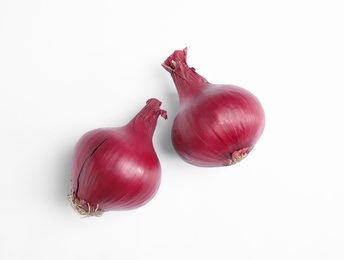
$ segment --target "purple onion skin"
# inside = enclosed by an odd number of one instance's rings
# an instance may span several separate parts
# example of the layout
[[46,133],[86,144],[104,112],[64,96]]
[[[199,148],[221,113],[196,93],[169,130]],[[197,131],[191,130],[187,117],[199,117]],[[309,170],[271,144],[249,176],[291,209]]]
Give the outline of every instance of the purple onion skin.
[[126,125],[122,127],[112,128],[99,128],[86,133],[80,138],[75,147],[73,156],[72,169],[72,192],[70,195],[70,200],[73,208],[79,213],[84,216],[100,216],[104,211],[121,210],[130,210],[143,206],[152,199],[158,190],[160,184],[161,174],[161,166],[153,145],[152,140],[153,134],[156,127],[158,117],[163,116],[166,120],[167,116],[166,111],[160,109],[161,102],[156,99],[150,99],[142,110]]
[[203,77],[196,73],[195,69],[187,66],[186,59],[187,48],[182,51],[180,50],[175,51],[162,65],[171,74],[177,89],[180,102],[178,112],[174,120],[172,128],[172,141],[174,148],[180,157],[187,162],[193,165],[203,167],[216,167],[232,165],[239,162],[249,154],[261,136],[263,132],[265,124],[265,117],[263,108],[259,100],[251,93],[247,90],[237,86],[226,84],[211,84]]

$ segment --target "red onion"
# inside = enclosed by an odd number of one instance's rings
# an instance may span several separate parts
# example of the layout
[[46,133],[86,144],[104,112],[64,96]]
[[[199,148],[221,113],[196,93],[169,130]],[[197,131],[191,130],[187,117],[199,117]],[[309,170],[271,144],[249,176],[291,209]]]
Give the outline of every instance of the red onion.
[[72,191],[69,197],[72,207],[79,213],[84,216],[100,216],[104,211],[119,210],[127,210],[136,208],[145,204],[153,198],[159,188],[161,176],[161,167],[156,153],[153,146],[152,139],[156,126],[158,117],[161,116],[167,119],[167,114],[165,110],[160,109],[161,102],[156,99],[149,99],[143,109],[125,126],[114,128],[101,128],[88,132],[82,136],[75,146],[72,165]]
[[172,128],[172,142],[175,149],[179,156],[187,162],[196,166],[207,167],[225,166],[232,165],[240,161],[248,155],[255,145],[263,132],[265,121],[264,111],[259,101],[253,94],[246,90],[237,86],[220,84],[211,84],[203,77],[197,73],[194,68],[188,66],[186,62],[187,48],[183,50],[178,50],[168,57],[162,65],[171,74],[177,89],[180,102],[178,112],[174,120]]

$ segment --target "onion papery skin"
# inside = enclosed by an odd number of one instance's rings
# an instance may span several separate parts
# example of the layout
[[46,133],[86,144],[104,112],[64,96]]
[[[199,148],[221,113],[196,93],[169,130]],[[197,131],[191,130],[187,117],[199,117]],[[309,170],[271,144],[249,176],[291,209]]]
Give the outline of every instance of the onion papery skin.
[[195,69],[187,65],[186,61],[187,47],[183,50],[177,50],[170,56],[166,60],[162,65],[171,75],[177,89],[179,97],[179,108],[172,127],[172,143],[175,150],[183,160],[193,165],[203,167],[216,167],[233,165],[245,158],[252,150],[261,136],[265,126],[265,116],[263,108],[257,97],[247,90],[238,86],[227,84],[214,84],[210,83],[202,76],[196,73]]
[[153,145],[152,139],[156,126],[158,117],[161,116],[167,119],[167,114],[165,110],[160,109],[161,102],[156,99],[149,99],[146,105],[127,125],[120,127],[95,129],[84,134],[78,141],[74,149],[72,165],[72,191],[69,197],[72,206],[81,216],[100,216],[103,212],[115,210],[131,210],[142,206],[151,200],[157,192],[160,184],[161,176],[161,166]]

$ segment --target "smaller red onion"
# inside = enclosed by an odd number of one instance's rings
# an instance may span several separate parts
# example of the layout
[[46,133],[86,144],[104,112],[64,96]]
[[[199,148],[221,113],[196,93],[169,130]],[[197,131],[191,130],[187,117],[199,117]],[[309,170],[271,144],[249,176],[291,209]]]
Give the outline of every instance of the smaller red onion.
[[178,92],[180,102],[178,112],[174,120],[172,128],[172,142],[175,149],[179,156],[187,162],[194,165],[204,167],[212,167],[232,165],[240,161],[249,154],[259,139],[264,129],[265,121],[264,111],[258,99],[246,89],[237,86],[226,84],[214,84],[210,83],[202,76],[197,73],[194,68],[188,66],[186,61],[187,53],[186,47],[184,50],[178,50],[168,57],[162,65],[171,75]]
[[72,206],[77,212],[83,216],[100,216],[104,211],[119,210],[129,210],[142,206],[151,200],[154,196],[159,188],[161,176],[161,167],[152,142],[153,135],[156,127],[158,117],[161,116],[167,120],[167,114],[165,110],[160,109],[161,102],[156,99],[149,99],[143,109],[125,126],[114,128],[101,128],[88,132],[81,137],[75,146],[72,165],[72,191],[69,197]]

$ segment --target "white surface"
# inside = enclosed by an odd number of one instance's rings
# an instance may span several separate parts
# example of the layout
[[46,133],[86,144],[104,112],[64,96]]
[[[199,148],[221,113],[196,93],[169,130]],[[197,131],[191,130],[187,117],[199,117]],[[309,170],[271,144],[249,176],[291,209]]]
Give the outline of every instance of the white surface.
[[[147,259],[151,260],[228,259],[313,259],[344,259],[344,205],[343,128],[344,47],[343,30],[344,18],[340,1],[198,1],[126,1],[38,1],[2,0],[0,4],[0,104],[1,131],[0,138],[1,177],[0,186],[0,259]],[[154,143],[163,168],[162,184],[156,197],[147,205],[134,211],[105,213],[101,218],[81,219],[72,209],[67,200],[73,145],[84,132],[101,126],[121,126],[131,119],[150,96],[160,99],[169,115],[168,122],[160,119],[154,137]],[[266,129],[261,139],[249,157],[237,165],[226,168],[199,168],[184,163],[173,151],[169,137],[178,99],[171,77],[160,65],[174,50],[189,47],[188,63],[212,83],[234,83],[249,89],[261,100],[266,112]]]

